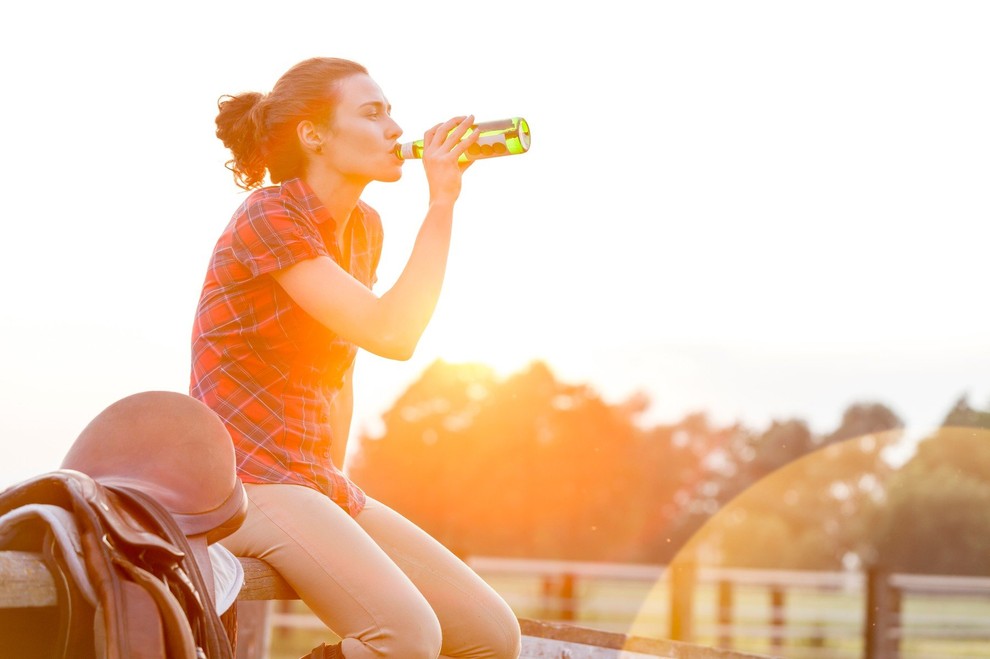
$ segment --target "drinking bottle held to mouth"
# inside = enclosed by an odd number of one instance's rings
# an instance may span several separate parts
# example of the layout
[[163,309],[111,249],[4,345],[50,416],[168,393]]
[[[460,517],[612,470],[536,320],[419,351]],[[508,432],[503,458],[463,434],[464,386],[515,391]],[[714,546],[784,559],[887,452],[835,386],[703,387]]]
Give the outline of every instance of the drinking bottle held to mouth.
[[[530,129],[527,121],[520,117],[478,123],[469,128],[462,139],[476,131],[480,133],[478,141],[459,157],[459,161],[464,162],[487,158],[525,153],[529,149],[531,141]],[[424,147],[424,139],[398,145],[395,151],[397,156],[403,159],[422,158]]]

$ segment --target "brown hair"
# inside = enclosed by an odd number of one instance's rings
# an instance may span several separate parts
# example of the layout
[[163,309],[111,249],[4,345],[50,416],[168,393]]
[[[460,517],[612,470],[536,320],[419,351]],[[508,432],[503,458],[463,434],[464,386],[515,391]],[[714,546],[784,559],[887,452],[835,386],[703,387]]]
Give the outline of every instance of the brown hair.
[[216,135],[230,151],[233,157],[225,165],[233,172],[236,185],[246,190],[261,187],[267,171],[272,182],[276,184],[303,174],[306,158],[295,133],[299,121],[310,120],[319,125],[329,124],[336,101],[337,82],[354,74],[367,74],[365,67],[352,61],[336,58],[313,58],[298,63],[282,75],[268,96],[253,91],[234,96],[226,95],[219,98]]

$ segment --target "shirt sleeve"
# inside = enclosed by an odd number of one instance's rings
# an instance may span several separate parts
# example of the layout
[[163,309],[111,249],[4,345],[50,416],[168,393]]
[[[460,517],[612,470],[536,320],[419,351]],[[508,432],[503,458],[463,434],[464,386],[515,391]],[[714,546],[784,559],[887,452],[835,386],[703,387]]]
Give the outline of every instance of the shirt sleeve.
[[248,206],[234,224],[231,245],[235,259],[248,268],[253,276],[281,270],[302,261],[322,256],[330,256],[327,248],[314,223],[282,200],[262,200]]

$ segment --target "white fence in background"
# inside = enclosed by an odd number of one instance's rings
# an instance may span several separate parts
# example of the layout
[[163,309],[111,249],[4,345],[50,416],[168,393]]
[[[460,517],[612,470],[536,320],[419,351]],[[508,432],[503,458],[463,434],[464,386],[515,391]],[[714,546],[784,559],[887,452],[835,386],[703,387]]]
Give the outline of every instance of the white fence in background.
[[[903,574],[773,570],[650,565],[473,557],[466,562],[504,597],[520,618],[568,623],[592,630],[684,642],[709,647],[798,659],[990,659],[990,578]],[[290,628],[323,627],[298,601],[277,602],[271,617],[272,632]]]
[[903,574],[742,569],[683,566],[642,565],[473,557],[467,562],[502,594],[520,617],[569,622],[587,627],[800,659],[882,658],[916,657],[925,659],[990,657],[990,578]]

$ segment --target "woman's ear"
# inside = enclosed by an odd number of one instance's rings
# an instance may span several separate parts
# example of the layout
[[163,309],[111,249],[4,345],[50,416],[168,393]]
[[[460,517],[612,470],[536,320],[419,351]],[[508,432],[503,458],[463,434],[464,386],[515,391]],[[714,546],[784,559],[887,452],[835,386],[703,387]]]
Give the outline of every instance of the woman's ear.
[[304,150],[317,154],[321,154],[323,150],[324,138],[321,130],[310,120],[302,120],[297,125],[297,135]]

